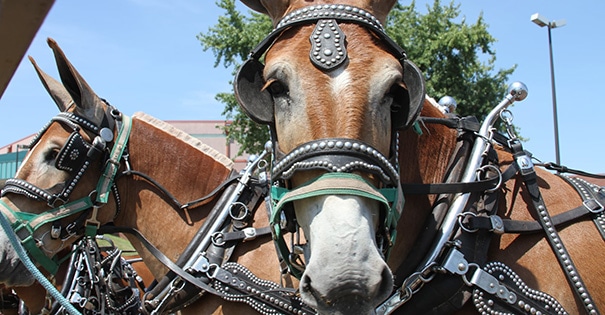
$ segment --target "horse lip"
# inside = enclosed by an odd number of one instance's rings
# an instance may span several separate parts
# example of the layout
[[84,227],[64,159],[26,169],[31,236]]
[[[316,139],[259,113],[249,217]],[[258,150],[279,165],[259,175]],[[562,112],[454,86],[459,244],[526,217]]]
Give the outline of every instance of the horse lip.
[[348,284],[346,282],[342,285],[346,288],[332,288],[326,295],[322,294],[310,285],[306,285],[304,289],[314,297],[316,301],[316,305],[320,303],[330,308],[340,304],[346,305],[352,300],[368,303],[372,300],[368,293],[368,291],[358,284],[353,282]]

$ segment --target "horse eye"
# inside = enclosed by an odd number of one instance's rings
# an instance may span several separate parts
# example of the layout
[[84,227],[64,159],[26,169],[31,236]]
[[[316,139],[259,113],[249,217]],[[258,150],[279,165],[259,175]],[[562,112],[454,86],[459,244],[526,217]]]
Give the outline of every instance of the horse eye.
[[284,84],[276,80],[277,81],[273,81],[268,87],[269,92],[274,96],[280,96],[286,94],[288,91]]
[[59,153],[59,150],[55,149],[52,149],[48,151],[45,157],[45,160],[48,162],[54,162],[56,159]]
[[394,98],[392,94],[391,93],[386,93],[381,101],[381,107],[390,107],[392,111],[398,111],[398,104],[397,104],[393,102]]

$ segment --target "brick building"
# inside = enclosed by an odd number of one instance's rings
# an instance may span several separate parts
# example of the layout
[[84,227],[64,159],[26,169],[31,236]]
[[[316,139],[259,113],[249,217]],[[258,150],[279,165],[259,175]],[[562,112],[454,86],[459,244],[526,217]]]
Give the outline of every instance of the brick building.
[[[232,159],[235,163],[235,168],[241,170],[246,164],[247,156],[237,156],[240,145],[232,142],[228,143],[225,133],[221,128],[230,122],[219,120],[168,120],[166,122],[196,138]],[[13,177],[18,166],[23,159],[27,151],[28,146],[35,134],[29,136],[4,146],[0,148],[0,179]]]

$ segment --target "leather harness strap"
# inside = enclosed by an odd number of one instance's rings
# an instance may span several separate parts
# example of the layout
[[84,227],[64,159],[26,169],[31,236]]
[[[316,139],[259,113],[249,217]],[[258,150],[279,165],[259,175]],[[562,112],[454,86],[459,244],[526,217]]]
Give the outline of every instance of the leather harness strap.
[[605,239],[605,213],[604,209],[605,201],[605,188],[592,184],[585,180],[577,177],[571,177],[563,175],[558,175],[573,186],[583,199],[583,207],[589,211],[593,216],[593,220],[604,241]]
[[[591,315],[599,313],[592,298],[587,290],[585,285],[573,262],[569,253],[565,246],[562,242],[556,229],[552,224],[552,218],[548,212],[540,191],[537,181],[537,177],[533,165],[520,165],[520,172],[527,190],[530,195],[532,201],[533,209],[545,233],[545,236],[566,276],[575,295],[582,303],[587,313]],[[513,151],[516,161],[522,160],[527,161],[528,157],[522,147],[521,143],[517,141],[511,147]]]

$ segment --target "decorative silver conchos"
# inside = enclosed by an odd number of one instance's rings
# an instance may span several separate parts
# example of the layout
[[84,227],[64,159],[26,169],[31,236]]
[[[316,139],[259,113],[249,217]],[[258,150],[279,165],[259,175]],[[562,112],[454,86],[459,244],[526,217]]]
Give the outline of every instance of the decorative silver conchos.
[[[399,181],[399,176],[396,169],[382,153],[368,145],[364,143],[345,139],[323,139],[309,142],[300,146],[292,151],[276,163],[273,169],[273,174],[284,179],[289,179],[297,170],[323,169],[332,172],[349,172],[361,170],[370,172],[379,175],[381,180],[386,183],[396,185]],[[330,157],[343,156],[349,158],[344,158],[340,164],[336,160]]]
[[347,59],[347,54],[345,44],[345,35],[340,28],[335,20],[319,20],[313,32],[310,37],[311,44],[312,46],[310,54],[310,58],[314,65],[324,70],[330,70],[334,69],[343,63]]
[[303,20],[323,18],[329,19],[361,21],[380,31],[385,31],[378,19],[368,12],[362,9],[346,5],[328,4],[324,5],[309,6],[294,11],[287,15],[280,21],[276,27],[278,29],[286,25],[295,23]]
[[[513,290],[522,294],[516,298],[515,306],[526,314],[544,315],[549,314],[565,315],[568,314],[559,303],[556,299],[546,293],[529,288],[525,283],[511,268],[500,262],[490,262],[483,268],[495,277],[500,281],[505,283],[510,287],[515,288]],[[486,293],[476,288],[473,293],[473,301],[480,314],[499,315],[514,315],[519,313],[508,311],[508,307],[501,307],[499,306],[508,304],[498,297]]]

